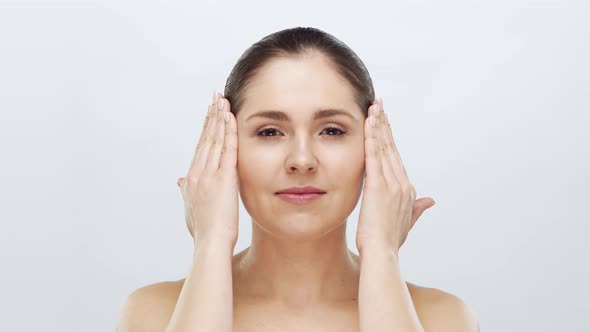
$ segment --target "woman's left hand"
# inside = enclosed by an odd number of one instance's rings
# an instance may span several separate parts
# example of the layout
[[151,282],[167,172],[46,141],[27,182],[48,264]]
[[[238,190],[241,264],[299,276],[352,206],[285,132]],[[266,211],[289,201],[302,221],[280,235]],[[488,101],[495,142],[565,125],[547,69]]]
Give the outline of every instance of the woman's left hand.
[[[393,139],[387,116],[383,110],[383,100],[374,103],[369,109],[369,116],[365,121],[365,180],[356,238],[356,244],[360,255],[364,249],[374,246],[391,251],[396,254],[405,241],[410,230],[424,211],[434,205],[434,199],[426,197],[416,200],[416,191],[408,177]],[[375,118],[374,126],[371,126],[370,121],[371,116]]]

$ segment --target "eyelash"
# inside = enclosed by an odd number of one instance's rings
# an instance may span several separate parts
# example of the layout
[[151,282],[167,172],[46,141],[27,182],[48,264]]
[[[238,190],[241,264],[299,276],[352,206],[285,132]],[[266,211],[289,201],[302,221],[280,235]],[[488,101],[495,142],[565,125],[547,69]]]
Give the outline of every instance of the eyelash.
[[[274,131],[279,132],[276,128],[266,128],[257,132],[257,136],[261,137],[262,139],[271,140],[279,138],[276,134],[272,136],[268,136],[262,135],[260,134],[270,130]],[[340,134],[327,135],[330,136],[341,136],[346,135],[345,131],[339,128],[330,126],[332,127],[327,127],[323,130],[330,129],[334,129],[340,132]]]

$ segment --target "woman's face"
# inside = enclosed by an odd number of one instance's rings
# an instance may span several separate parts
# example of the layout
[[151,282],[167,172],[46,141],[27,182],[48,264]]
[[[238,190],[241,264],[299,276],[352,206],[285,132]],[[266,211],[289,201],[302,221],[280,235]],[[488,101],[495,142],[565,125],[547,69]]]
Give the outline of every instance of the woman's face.
[[[356,205],[361,193],[364,175],[364,115],[355,102],[353,89],[346,80],[340,77],[323,56],[316,54],[289,58],[276,58],[265,64],[251,82],[245,92],[245,101],[237,116],[238,136],[238,170],[240,195],[246,209],[258,226],[277,237],[305,240],[319,238],[343,223]],[[305,204],[290,203],[280,198],[275,192],[291,187],[313,186],[326,192],[317,199]],[[341,109],[345,114],[334,114],[327,117],[313,118],[318,110]],[[274,111],[275,116],[256,116],[263,111]]]

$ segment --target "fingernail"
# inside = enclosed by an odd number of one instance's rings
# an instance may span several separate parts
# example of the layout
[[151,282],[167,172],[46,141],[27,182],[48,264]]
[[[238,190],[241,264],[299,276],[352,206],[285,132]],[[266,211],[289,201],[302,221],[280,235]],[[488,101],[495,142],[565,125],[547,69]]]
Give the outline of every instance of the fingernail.
[[216,91],[214,91],[212,99],[212,103],[215,104],[217,100],[218,95]]
[[373,115],[372,114],[369,118],[369,122],[372,127],[376,126],[375,125],[375,116]]
[[229,122],[229,112],[224,112],[224,116],[225,122]]
[[224,100],[223,98],[219,100],[218,105],[218,109],[221,110],[223,109],[224,105]]

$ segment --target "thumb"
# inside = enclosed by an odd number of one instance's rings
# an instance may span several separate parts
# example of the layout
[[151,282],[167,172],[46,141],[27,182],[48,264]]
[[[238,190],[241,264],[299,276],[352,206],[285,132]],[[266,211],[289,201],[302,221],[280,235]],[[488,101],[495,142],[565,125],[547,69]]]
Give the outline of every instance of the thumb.
[[407,238],[408,233],[409,233],[415,224],[418,219],[425,210],[431,207],[435,204],[435,201],[431,198],[420,198],[422,199],[415,200],[412,212],[412,215],[410,224],[409,228],[402,241],[401,242],[400,247],[404,244]]
[[426,209],[427,209],[435,205],[436,202],[431,198],[427,197],[423,198],[421,198],[415,201],[414,208],[413,208],[411,224],[410,228],[412,228],[416,222]]

